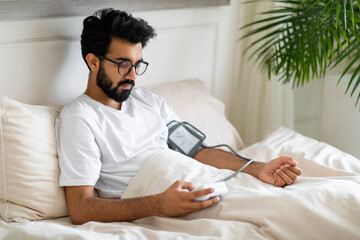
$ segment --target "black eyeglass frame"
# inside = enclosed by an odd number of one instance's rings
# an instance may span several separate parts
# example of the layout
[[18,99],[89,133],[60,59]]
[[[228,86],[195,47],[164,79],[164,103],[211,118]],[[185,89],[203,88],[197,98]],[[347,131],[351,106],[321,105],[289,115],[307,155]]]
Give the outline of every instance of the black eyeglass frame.
[[[131,63],[130,60],[126,59],[122,59],[125,60],[122,62],[118,62],[114,60],[110,59],[100,55],[96,55],[101,59],[103,59],[113,63],[117,65],[118,65],[118,72],[121,76],[125,76],[129,74],[132,70],[133,67],[135,67],[135,73],[139,76],[145,73],[149,64],[149,63],[143,60],[141,60],[134,64]],[[126,74],[121,74],[120,71],[120,67],[126,60],[126,62],[130,62],[131,66]],[[145,68],[143,72],[140,74],[138,74],[136,65],[138,64],[141,63],[145,64]]]

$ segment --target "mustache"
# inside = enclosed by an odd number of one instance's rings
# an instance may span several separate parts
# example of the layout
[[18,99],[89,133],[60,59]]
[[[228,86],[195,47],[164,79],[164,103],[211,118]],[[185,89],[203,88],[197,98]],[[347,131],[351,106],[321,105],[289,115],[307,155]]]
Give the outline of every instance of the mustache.
[[135,84],[135,81],[130,79],[125,79],[125,80],[118,83],[116,87],[117,88],[121,86],[122,85],[128,84],[133,86],[134,88]]

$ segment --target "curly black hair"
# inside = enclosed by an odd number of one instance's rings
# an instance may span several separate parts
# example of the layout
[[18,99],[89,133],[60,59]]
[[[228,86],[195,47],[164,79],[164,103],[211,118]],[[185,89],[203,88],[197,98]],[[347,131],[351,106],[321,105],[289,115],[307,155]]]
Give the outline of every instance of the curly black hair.
[[120,10],[115,10],[111,8],[107,8],[96,11],[92,16],[90,16],[84,19],[83,24],[83,29],[81,37],[81,43],[82,57],[87,65],[86,56],[90,53],[104,56],[108,51],[112,38],[119,38],[135,44],[140,42],[144,48],[150,39],[156,36],[155,30],[145,21],[139,18],[134,18],[132,15]]

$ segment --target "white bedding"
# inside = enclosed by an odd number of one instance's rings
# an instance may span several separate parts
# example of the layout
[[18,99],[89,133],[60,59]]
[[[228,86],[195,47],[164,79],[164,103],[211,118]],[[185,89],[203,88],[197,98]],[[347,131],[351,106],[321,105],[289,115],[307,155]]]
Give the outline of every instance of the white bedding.
[[[90,222],[83,225],[77,226],[71,224],[69,218],[64,218],[24,223],[6,223],[1,221],[0,237],[6,239],[360,239],[360,164],[359,160],[328,145],[303,136],[291,130],[284,128],[278,128],[262,141],[240,151],[242,155],[262,161],[266,161],[281,155],[291,156],[298,162],[304,173],[293,185],[282,188],[277,188],[262,182],[246,174],[240,174],[226,183],[230,191],[217,205],[204,210],[193,213],[183,218],[151,217],[128,223],[104,223]],[[203,164],[172,151],[165,151],[148,159],[125,191],[124,197],[141,196],[161,192],[178,179],[190,181],[197,185],[214,181],[230,174],[231,170],[220,170]]]

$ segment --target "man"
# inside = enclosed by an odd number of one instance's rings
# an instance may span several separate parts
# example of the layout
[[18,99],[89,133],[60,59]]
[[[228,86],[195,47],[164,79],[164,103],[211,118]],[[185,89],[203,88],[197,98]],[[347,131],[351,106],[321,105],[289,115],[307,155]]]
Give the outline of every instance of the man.
[[[58,150],[61,171],[60,178],[60,185],[65,187],[66,199],[70,218],[75,225],[91,221],[109,222],[114,221],[129,221],[150,216],[162,215],[169,216],[184,216],[191,212],[206,208],[217,203],[221,199],[217,197],[201,202],[192,200],[215,191],[211,188],[196,191],[190,182],[177,181],[161,194],[130,199],[121,199],[122,194],[145,160],[156,152],[167,148],[167,129],[166,124],[179,118],[160,96],[155,95],[145,88],[134,88],[136,76],[144,73],[148,64],[142,57],[142,48],[146,46],[148,40],[156,35],[154,29],[141,19],[136,19],[124,12],[111,9],[104,9],[85,19],[81,39],[82,55],[90,71],[86,91],[63,109],[56,122]],[[297,163],[290,158],[280,157],[267,163],[253,162],[243,171],[265,182],[279,187],[292,184],[302,172],[296,167]],[[238,170],[247,162],[225,151],[203,148],[193,157],[198,161],[219,168]]]

